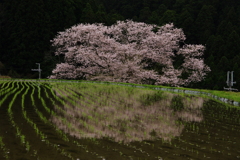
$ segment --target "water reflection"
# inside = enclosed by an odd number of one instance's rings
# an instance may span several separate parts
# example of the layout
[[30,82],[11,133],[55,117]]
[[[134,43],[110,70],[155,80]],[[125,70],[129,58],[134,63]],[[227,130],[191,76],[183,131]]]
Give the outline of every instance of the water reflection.
[[203,105],[204,100],[202,99],[204,98],[198,97],[191,97],[190,99],[188,98],[182,98],[183,103],[184,107],[184,110],[182,111],[180,111],[176,113],[179,118],[185,121],[190,121],[201,122],[203,119],[203,115],[201,109]]
[[133,141],[152,140],[160,138],[167,140],[171,140],[173,137],[180,136],[184,126],[180,121],[192,121],[199,122],[203,120],[203,116],[201,110],[204,100],[200,97],[181,96],[170,93],[151,91],[146,91],[143,93],[137,91],[131,91],[130,95],[129,91],[109,92],[103,92],[97,91],[94,93],[89,94],[85,93],[80,93],[84,96],[80,99],[66,94],[57,95],[67,102],[64,106],[56,106],[55,109],[57,114],[51,117],[51,121],[59,128],[70,135],[80,139],[83,138],[100,138],[107,137],[112,139],[117,142],[121,142],[128,143]]

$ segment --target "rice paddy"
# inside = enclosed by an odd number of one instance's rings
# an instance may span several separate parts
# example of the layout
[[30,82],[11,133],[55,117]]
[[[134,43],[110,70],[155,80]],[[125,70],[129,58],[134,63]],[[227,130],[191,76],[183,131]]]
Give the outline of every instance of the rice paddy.
[[240,159],[240,109],[236,107],[231,107],[209,99],[188,95],[180,95],[162,91],[148,89],[106,84],[88,83],[69,83],[30,81],[12,81],[6,80],[0,82],[0,159],[7,160],[102,160],[139,160],[202,159]]

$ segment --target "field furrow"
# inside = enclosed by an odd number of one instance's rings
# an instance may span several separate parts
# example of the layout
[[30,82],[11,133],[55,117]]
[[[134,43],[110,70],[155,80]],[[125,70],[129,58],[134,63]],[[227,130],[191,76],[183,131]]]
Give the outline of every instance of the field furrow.
[[57,82],[23,80],[19,81],[13,81],[0,81],[0,159],[7,160],[101,160],[122,160],[127,159],[138,160],[151,159],[149,160],[170,159],[176,159],[180,160],[193,159],[199,160],[210,159],[240,159],[240,141],[239,137],[240,129],[240,108],[227,106],[214,101],[193,96],[182,94],[175,94],[167,92],[153,90],[119,85],[115,85],[92,83],[80,83],[82,82],[71,83],[61,81]]

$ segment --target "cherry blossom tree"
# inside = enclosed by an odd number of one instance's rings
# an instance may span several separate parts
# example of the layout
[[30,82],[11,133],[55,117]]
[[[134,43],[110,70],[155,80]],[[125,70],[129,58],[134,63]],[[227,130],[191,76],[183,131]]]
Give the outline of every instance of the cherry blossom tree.
[[81,79],[118,82],[154,84],[165,84],[175,86],[187,85],[192,82],[198,82],[204,79],[205,75],[210,71],[209,67],[205,65],[203,60],[201,57],[205,49],[204,45],[190,45],[183,43],[186,38],[182,30],[182,29],[175,28],[173,24],[167,24],[161,27],[154,25],[128,20],[126,21],[119,21],[115,24],[111,26],[105,26],[102,24],[82,24],[76,25],[58,34],[52,41],[52,44],[56,49],[55,55],[63,55],[65,62],[58,64],[52,72],[53,74],[48,78],[59,79]]

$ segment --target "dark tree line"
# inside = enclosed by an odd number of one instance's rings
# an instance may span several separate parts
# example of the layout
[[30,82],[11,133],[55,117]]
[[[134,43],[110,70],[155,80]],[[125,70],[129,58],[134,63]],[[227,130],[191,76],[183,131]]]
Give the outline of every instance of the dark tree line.
[[222,89],[226,84],[226,75],[227,71],[234,71],[234,77],[237,82],[235,87],[240,89],[240,0],[235,0],[222,1],[220,0],[0,0],[0,74],[7,74],[13,77],[32,78],[36,77],[37,73],[31,72],[31,68],[36,68],[36,62],[42,63],[43,77],[48,76],[61,57],[55,57],[53,54],[54,50],[51,46],[50,40],[59,32],[77,23],[93,23],[97,22],[109,25],[114,23],[118,20],[130,19],[147,23],[162,25],[166,23],[173,22],[177,28],[182,28],[187,37],[187,43],[196,44],[202,44],[206,45],[206,49],[204,57],[206,63],[210,66],[212,71],[203,82],[193,85],[191,87],[217,89]]

